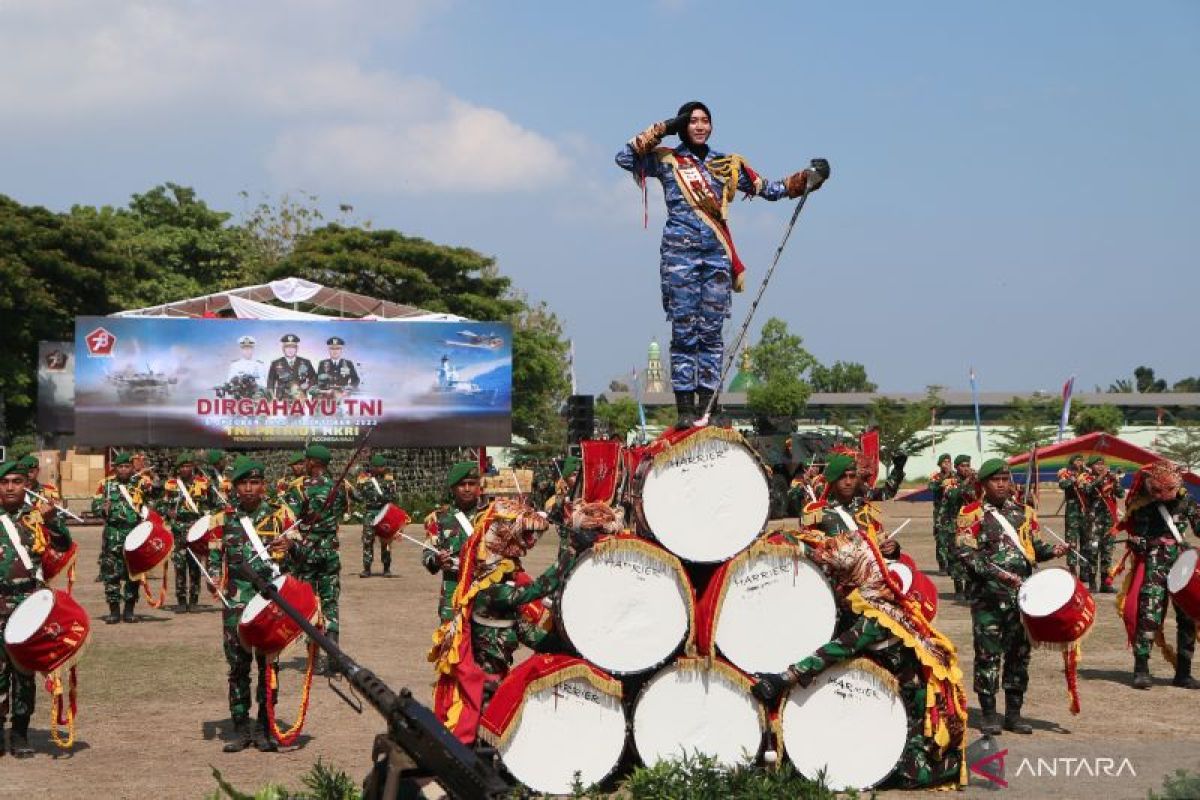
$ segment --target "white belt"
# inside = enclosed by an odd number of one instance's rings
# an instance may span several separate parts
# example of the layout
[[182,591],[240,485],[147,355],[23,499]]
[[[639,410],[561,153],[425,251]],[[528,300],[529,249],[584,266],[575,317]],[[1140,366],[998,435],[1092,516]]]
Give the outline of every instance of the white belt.
[[481,616],[477,614],[472,614],[472,622],[488,627],[497,628],[510,628],[516,625],[515,620],[499,620]]

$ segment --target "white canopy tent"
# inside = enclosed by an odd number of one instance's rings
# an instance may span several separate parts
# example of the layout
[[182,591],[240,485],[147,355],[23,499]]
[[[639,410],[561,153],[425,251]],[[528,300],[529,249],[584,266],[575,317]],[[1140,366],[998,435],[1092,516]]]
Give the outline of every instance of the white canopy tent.
[[[378,299],[344,290],[329,288],[301,278],[287,278],[265,284],[232,289],[221,292],[145,308],[117,312],[112,316],[125,317],[151,316],[195,318],[231,315],[240,319],[313,320],[348,319],[393,322],[430,321],[466,321],[462,316],[435,312]],[[320,309],[328,313],[314,313],[294,308],[300,302]]]

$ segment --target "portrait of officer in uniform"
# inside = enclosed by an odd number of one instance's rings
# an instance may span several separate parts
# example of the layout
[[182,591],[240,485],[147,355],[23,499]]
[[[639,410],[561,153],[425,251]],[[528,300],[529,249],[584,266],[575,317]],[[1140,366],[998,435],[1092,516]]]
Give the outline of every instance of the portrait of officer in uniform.
[[352,392],[360,385],[360,379],[355,366],[353,362],[343,357],[345,342],[341,337],[334,336],[327,339],[329,357],[319,362],[317,371],[319,388],[324,391],[330,391],[335,390],[343,394]]
[[300,339],[294,334],[285,334],[281,339],[283,356],[271,362],[267,379],[267,391],[270,396],[278,399],[304,396],[317,383],[317,373],[310,361],[298,355]]
[[227,383],[232,383],[243,376],[253,378],[258,389],[264,389],[267,384],[267,366],[261,359],[255,358],[255,352],[256,340],[251,336],[246,335],[239,338],[238,342],[241,354],[240,358],[231,361],[227,375]]

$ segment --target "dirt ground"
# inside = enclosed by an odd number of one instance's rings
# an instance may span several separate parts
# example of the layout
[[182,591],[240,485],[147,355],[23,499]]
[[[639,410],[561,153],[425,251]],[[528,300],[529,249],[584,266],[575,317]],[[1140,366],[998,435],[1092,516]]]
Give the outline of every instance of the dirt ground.
[[[368,707],[360,717],[316,678],[308,721],[298,746],[277,754],[220,752],[229,726],[219,613],[207,596],[199,613],[183,616],[139,604],[140,624],[105,625],[97,619],[105,610],[100,584],[93,581],[100,528],[80,527],[75,532],[81,548],[76,596],[95,616],[91,643],[80,666],[80,713],[77,743],[72,754],[57,753],[48,738],[49,697],[40,687],[31,740],[38,753],[28,760],[0,758],[0,797],[201,798],[216,788],[211,772],[215,766],[237,787],[250,791],[271,780],[299,787],[298,777],[320,758],[360,778],[367,770],[373,737],[384,725]],[[967,796],[987,796],[992,785],[1002,798],[1143,797],[1177,767],[1200,771],[1200,694],[1171,687],[1169,668],[1157,655],[1151,665],[1157,682],[1149,693],[1130,688],[1132,660],[1110,595],[1100,595],[1098,618],[1084,649],[1080,679],[1083,713],[1069,715],[1059,653],[1034,651],[1026,713],[1036,726],[1034,736],[1004,735],[997,740],[1005,754],[1006,789],[975,779]],[[431,673],[424,658],[435,616],[437,580],[420,567],[418,547],[400,541],[395,547],[394,579],[375,577],[360,580],[359,528],[343,527],[342,644],[349,653],[396,688],[407,685],[420,698],[430,697]],[[913,517],[899,539],[921,566],[934,565],[928,504],[888,503],[884,505],[890,527]],[[951,600],[949,578],[934,577],[943,595],[937,624],[958,644],[970,698],[971,640],[968,608]],[[279,716],[290,721],[298,700],[299,661],[290,661],[283,672]],[[530,558],[526,568],[539,571],[553,557],[548,539]],[[1061,533],[1061,519],[1050,517],[1046,522]],[[1058,498],[1043,499],[1043,508],[1056,508]]]

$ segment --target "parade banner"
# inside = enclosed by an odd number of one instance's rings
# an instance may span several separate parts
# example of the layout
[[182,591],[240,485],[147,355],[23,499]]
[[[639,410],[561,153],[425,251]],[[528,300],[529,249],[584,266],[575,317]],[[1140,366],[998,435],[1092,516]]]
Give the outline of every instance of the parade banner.
[[70,342],[41,341],[38,350],[38,362],[37,423],[39,431],[43,434],[72,433],[74,425],[74,345]]
[[353,444],[372,428],[371,447],[510,445],[511,435],[512,337],[507,324],[467,322],[307,321],[134,317],[78,317],[75,325],[75,432],[79,445],[226,447],[296,447],[306,443]]

